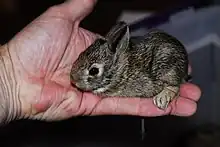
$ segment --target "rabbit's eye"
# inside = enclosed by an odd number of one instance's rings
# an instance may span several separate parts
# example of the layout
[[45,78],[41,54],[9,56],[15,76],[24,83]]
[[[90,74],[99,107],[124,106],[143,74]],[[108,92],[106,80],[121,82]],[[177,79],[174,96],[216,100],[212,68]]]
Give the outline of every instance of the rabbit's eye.
[[92,76],[98,75],[99,71],[99,69],[95,67],[93,67],[89,70],[89,74]]

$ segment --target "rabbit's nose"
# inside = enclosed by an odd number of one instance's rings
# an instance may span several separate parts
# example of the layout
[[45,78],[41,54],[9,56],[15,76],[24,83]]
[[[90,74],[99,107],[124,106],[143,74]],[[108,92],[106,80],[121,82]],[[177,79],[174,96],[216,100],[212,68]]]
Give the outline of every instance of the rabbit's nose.
[[75,83],[79,81],[80,79],[78,75],[72,74],[70,76],[71,83]]
[[73,86],[76,86],[77,81],[80,81],[78,80],[77,80],[76,76],[71,75],[70,81]]

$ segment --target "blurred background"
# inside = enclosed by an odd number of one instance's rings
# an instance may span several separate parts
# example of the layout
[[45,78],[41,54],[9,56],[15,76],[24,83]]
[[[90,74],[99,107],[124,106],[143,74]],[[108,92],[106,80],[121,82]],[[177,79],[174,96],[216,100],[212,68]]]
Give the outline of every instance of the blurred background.
[[[87,147],[94,146],[121,146],[138,146],[156,147],[161,146],[178,147],[183,146],[188,147],[187,143],[189,136],[201,129],[197,128],[205,125],[205,133],[220,140],[220,136],[216,133],[218,129],[214,126],[220,124],[220,102],[218,89],[220,89],[220,68],[218,67],[220,51],[220,42],[219,38],[220,32],[220,6],[219,8],[220,0],[152,0],[99,0],[94,10],[82,23],[82,27],[94,32],[104,35],[117,21],[122,20],[129,22],[133,36],[141,36],[145,34],[148,29],[155,27],[162,29],[178,38],[186,47],[188,51],[190,60],[193,70],[193,78],[192,82],[200,86],[202,90],[202,97],[198,104],[198,110],[195,115],[186,118],[174,116],[167,116],[151,118],[146,118],[131,116],[107,116],[85,117],[79,117],[60,122],[48,123],[36,121],[22,121],[14,122],[0,129],[0,147],[68,147],[83,146]],[[25,26],[51,6],[57,4],[61,3],[65,0],[39,0],[35,1],[23,0],[0,0],[0,44],[4,44]],[[145,132],[144,135],[141,123],[144,118]]]

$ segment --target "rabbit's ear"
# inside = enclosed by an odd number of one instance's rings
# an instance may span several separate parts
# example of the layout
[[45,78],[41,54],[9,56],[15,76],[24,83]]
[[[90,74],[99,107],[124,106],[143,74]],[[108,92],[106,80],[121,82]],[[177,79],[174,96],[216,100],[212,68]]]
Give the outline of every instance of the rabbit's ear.
[[128,48],[129,44],[130,36],[129,27],[126,27],[123,32],[123,34],[121,34],[120,39],[119,37],[117,43],[116,48],[116,52],[121,52],[122,50],[122,52]]
[[124,22],[118,22],[115,26],[111,28],[111,29],[107,34],[105,38],[108,40],[109,47],[111,51],[111,52],[116,53],[116,51],[119,49],[120,50],[124,48],[128,48],[127,47],[129,43],[130,34],[128,25]]

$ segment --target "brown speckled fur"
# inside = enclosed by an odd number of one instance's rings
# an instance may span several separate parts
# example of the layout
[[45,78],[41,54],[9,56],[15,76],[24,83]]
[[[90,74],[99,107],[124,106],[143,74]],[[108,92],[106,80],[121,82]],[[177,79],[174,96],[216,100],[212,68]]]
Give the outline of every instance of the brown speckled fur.
[[[101,96],[106,97],[116,96],[125,97],[130,97],[151,98],[158,94],[165,88],[169,86],[179,87],[187,78],[188,74],[188,58],[187,53],[184,47],[177,39],[166,33],[160,30],[154,29],[150,30],[145,36],[137,38],[134,40],[130,37],[128,25],[124,22],[119,22],[113,27],[105,37],[98,39],[82,53],[74,64],[71,73],[71,79],[80,90],[91,91]],[[90,69],[90,67],[95,63],[103,65],[104,73],[100,76],[96,76],[89,78],[85,71]],[[95,92],[96,90],[102,88],[102,92]]]

